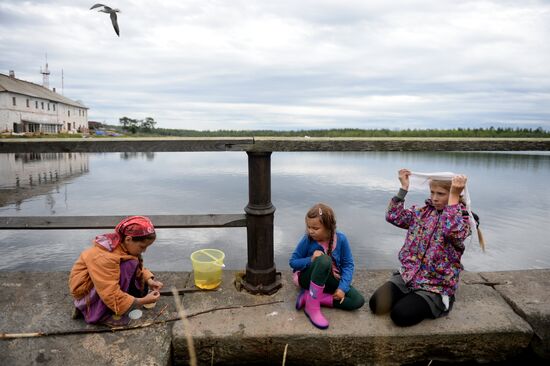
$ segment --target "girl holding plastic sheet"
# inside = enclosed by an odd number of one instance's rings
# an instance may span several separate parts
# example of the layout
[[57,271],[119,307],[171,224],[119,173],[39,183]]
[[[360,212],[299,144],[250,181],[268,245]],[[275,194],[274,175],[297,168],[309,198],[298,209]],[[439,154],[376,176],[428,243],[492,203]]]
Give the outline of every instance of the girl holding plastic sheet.
[[[416,324],[427,318],[436,318],[447,314],[452,308],[455,292],[458,286],[460,273],[463,269],[461,258],[465,248],[464,241],[471,234],[475,224],[469,205],[469,195],[466,199],[460,195],[466,191],[467,176],[448,173],[438,173],[439,176],[425,176],[429,180],[430,192],[430,199],[426,200],[426,206],[420,207],[404,208],[404,200],[409,188],[411,171],[402,168],[399,172],[401,188],[398,194],[391,199],[386,214],[386,220],[396,226],[407,230],[405,241],[399,253],[400,269],[388,281],[375,291],[369,302],[370,310],[376,314],[384,314],[389,312],[394,323],[399,326],[408,326]],[[480,245],[484,244],[480,235]]]

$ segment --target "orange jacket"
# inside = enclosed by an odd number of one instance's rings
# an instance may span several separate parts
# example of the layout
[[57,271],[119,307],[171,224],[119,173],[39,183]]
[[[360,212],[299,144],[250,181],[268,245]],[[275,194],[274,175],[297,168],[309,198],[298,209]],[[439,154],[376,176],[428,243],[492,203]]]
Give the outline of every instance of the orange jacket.
[[[82,252],[71,271],[69,279],[69,288],[72,296],[77,300],[87,296],[94,286],[99,296],[108,308],[109,307],[117,316],[126,313],[134,303],[135,298],[131,295],[122,291],[119,285],[120,273],[120,262],[139,258],[126,252],[121,244],[111,251],[95,241],[93,247],[89,248]],[[136,275],[136,280],[146,282],[154,276],[148,269],[144,268],[140,270],[139,265]]]

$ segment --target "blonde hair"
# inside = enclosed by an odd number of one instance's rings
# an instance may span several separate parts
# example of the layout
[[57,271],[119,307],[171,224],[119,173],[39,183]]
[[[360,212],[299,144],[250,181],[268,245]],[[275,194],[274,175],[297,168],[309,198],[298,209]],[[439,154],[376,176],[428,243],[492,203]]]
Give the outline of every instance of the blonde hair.
[[[441,180],[431,179],[430,182],[430,187],[433,185],[444,189],[449,192],[450,192],[452,182],[449,180]],[[485,243],[483,235],[479,227],[479,223],[477,219],[476,220],[474,216],[474,223],[470,223],[476,225],[478,239],[480,247],[484,252],[485,250]],[[459,202],[466,206],[466,202],[464,200],[463,196],[461,195],[459,199]]]

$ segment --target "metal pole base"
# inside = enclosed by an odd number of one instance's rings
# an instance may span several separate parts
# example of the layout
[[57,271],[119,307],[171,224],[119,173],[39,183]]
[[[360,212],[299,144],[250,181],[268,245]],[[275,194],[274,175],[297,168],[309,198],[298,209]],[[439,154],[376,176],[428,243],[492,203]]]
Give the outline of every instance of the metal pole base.
[[[271,295],[278,291],[282,287],[281,276],[281,272],[275,272],[274,275],[275,275],[273,280],[269,281],[267,285],[261,283],[257,285],[252,284],[246,281],[246,274],[243,278],[242,283],[243,288],[247,291],[252,294]],[[258,271],[250,270],[248,267],[246,273],[249,274],[253,277],[262,276]]]

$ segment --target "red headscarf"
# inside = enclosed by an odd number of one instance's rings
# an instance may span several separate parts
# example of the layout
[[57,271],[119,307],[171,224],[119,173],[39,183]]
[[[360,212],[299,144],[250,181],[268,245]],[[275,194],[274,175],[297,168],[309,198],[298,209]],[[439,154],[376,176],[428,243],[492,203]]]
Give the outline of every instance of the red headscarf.
[[155,233],[154,227],[150,219],[144,216],[131,216],[122,220],[115,228],[115,232],[96,236],[96,242],[111,250],[115,249],[121,242],[122,236],[128,236],[135,237],[144,236]]

